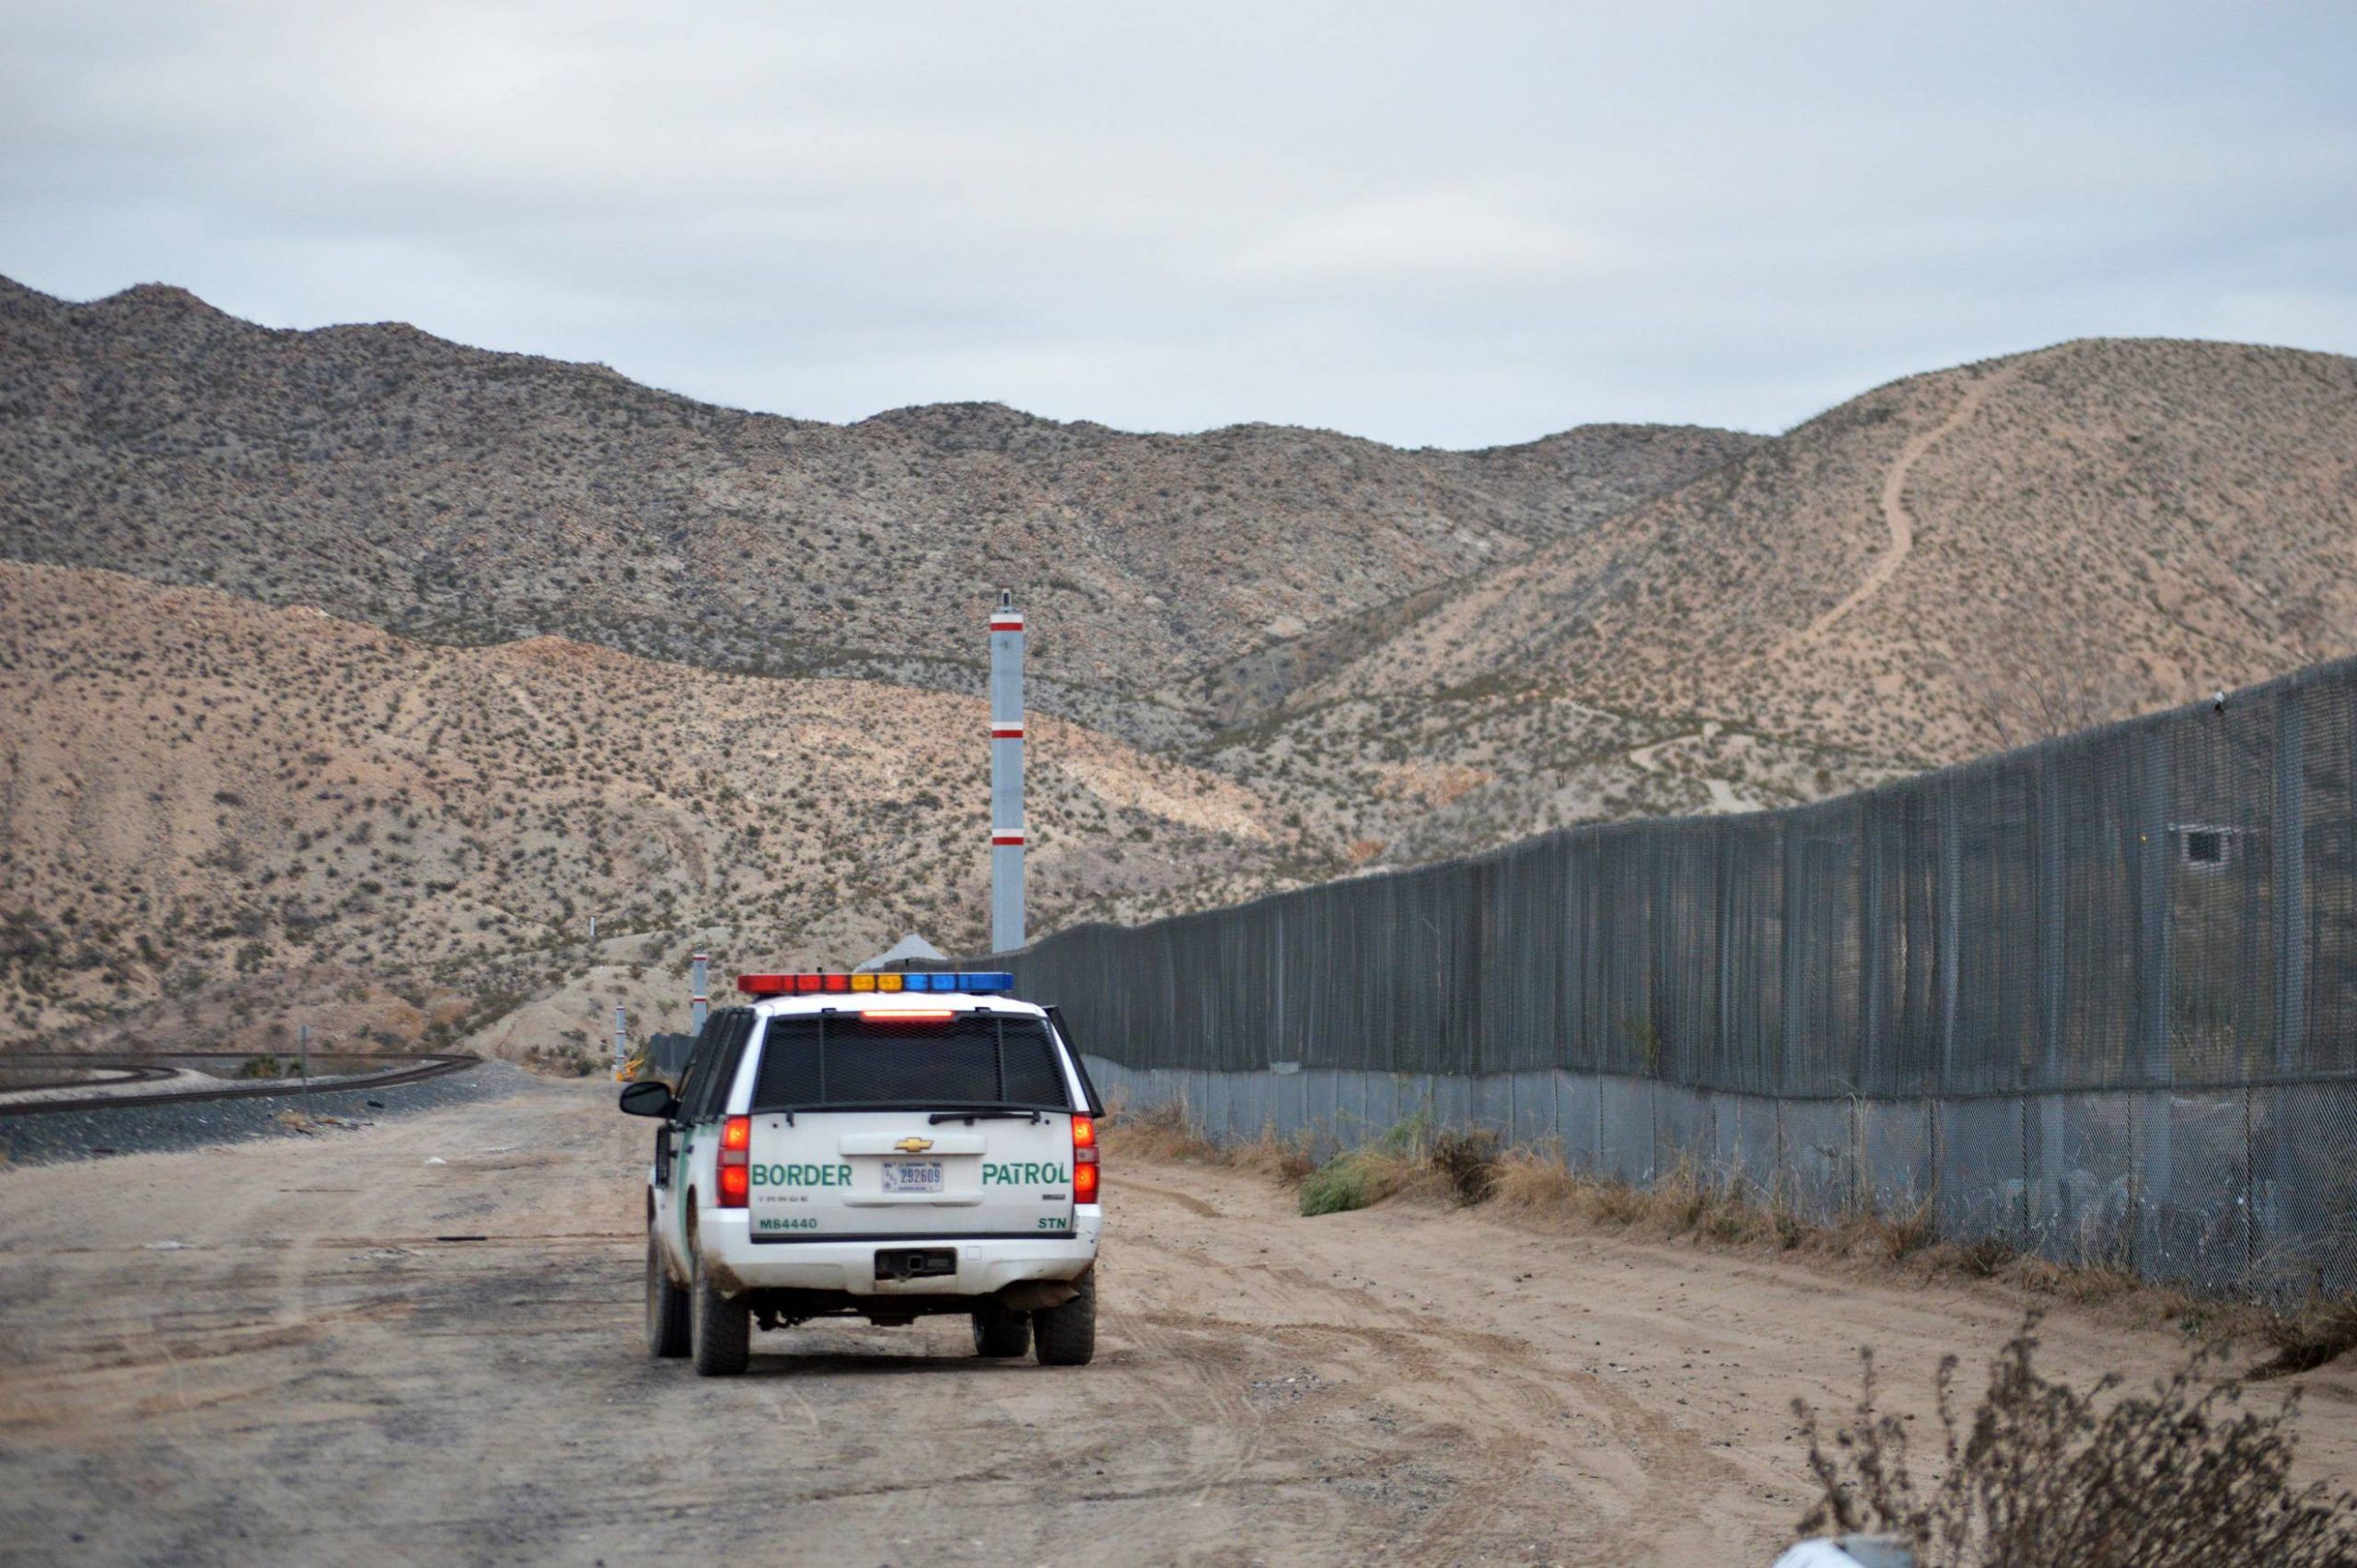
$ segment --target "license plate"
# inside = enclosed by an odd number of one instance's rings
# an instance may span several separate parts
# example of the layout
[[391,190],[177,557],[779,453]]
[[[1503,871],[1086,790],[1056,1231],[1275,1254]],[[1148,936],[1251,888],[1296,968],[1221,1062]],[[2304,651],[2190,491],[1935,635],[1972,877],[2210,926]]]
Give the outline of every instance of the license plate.
[[937,1160],[886,1160],[882,1166],[882,1191],[886,1192],[938,1193],[944,1190],[944,1163]]

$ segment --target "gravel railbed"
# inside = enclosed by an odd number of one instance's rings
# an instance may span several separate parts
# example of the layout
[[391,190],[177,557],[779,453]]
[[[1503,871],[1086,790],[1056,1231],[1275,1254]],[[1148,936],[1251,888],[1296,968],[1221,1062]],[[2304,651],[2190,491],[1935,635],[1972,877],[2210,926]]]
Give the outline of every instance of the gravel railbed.
[[[129,1098],[119,1107],[14,1116],[0,1121],[0,1148],[8,1163],[32,1164],[179,1149],[274,1136],[303,1136],[286,1114],[362,1124],[408,1113],[505,1096],[533,1086],[538,1080],[509,1063],[487,1060],[472,1067],[409,1083],[185,1102],[144,1104]],[[321,1125],[313,1136],[342,1129]]]

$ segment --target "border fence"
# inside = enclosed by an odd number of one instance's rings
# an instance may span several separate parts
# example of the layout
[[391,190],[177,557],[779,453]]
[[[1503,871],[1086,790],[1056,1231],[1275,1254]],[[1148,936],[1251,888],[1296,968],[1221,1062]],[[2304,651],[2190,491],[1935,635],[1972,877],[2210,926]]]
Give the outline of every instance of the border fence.
[[1573,1167],[1643,1184],[1681,1164],[1818,1217],[1931,1205],[1944,1235],[1995,1237],[2064,1260],[2106,1262],[2195,1287],[2281,1294],[2357,1288],[2357,658],[2232,694],[1822,803],[1745,815],[1635,821],[1561,830],[1480,856],[1323,885],[1136,927],[1075,926],[1004,958],[1025,996],[1061,1005],[1107,1089],[1142,1104],[1180,1097],[1213,1136],[1353,1141],[1411,1113],[1561,1151]]

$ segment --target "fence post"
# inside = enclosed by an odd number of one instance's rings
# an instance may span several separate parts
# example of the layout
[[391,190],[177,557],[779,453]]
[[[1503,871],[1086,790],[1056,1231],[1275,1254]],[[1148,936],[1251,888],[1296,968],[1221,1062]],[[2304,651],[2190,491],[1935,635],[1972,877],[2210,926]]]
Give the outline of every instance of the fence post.
[[1849,1098],[1851,1145],[1851,1206],[1853,1213],[1867,1214],[1875,1210],[1875,1191],[1867,1168],[1864,1132],[1864,1098],[1854,1090]]
[[1794,1091],[1794,1065],[1802,1055],[1805,1023],[1805,939],[1803,932],[1805,880],[1805,845],[1803,832],[1796,822],[1782,823],[1780,832],[1782,854],[1782,1040],[1771,1087],[1779,1095]]
[[2132,1229],[2131,1266],[2149,1274],[2156,1262],[2159,1214],[2170,1196],[2171,1140],[2169,1081],[2172,1077],[2170,939],[2173,870],[2172,862],[2170,749],[2174,730],[2166,721],[2151,726],[2142,738],[2142,763],[2136,815],[2139,822],[2139,951],[2137,975],[2141,1005],[2141,1063],[2145,1086],[2134,1101],[2140,1109],[2139,1214]]
[[1646,1079],[1648,1086],[1648,1150],[1646,1181],[1648,1186],[1659,1179],[1658,1143],[1658,1095],[1659,1080],[1657,1073]]
[[1722,1087],[1728,1078],[1738,1076],[1735,999],[1735,947],[1736,902],[1734,891],[1736,877],[1737,830],[1730,826],[1719,830],[1713,926],[1715,940],[1717,1005],[1715,1021],[1718,1039],[1713,1059],[1718,1063]]
[[1774,1132],[1771,1175],[1777,1191],[1798,1209],[1797,1188],[1787,1167],[1787,1144],[1783,1097],[1780,1094],[1771,1098]]
[[2305,856],[2305,713],[2297,691],[2278,701],[2276,747],[2277,752],[2274,849],[2274,907],[2278,937],[2278,966],[2275,1071],[2288,1074],[2303,1064],[2307,1027],[2308,906]]
[[2035,806],[2038,855],[2038,995],[2042,1044],[2039,1083],[2039,1169],[2042,1206],[2049,1219],[2060,1214],[2065,1169],[2067,1115],[2065,1101],[2054,1090],[2066,1079],[2067,1046],[2065,1010],[2067,1005],[2066,881],[2067,854],[2061,810],[2061,765],[2050,748],[2038,771]]
[[1595,1084],[1595,1092],[1592,1097],[1594,1108],[1592,1117],[1592,1157],[1589,1168],[1593,1172],[1601,1173],[1603,1169],[1604,1115],[1603,1074],[1600,1068],[1592,1074]]
[[[2276,764],[2273,861],[2273,904],[2277,938],[2276,1011],[2272,1070],[2283,1079],[2301,1069],[2306,1060],[2309,915],[2305,854],[2305,792],[2304,691],[2298,690],[2277,700]],[[2289,1196],[2293,1192],[2293,1142],[2284,1114],[2297,1089],[2285,1082],[2272,1089],[2273,1202],[2267,1208],[2280,1232],[2295,1232]],[[2258,1222],[2256,1174],[2247,1156],[2245,1162],[2247,1225]],[[2252,1127],[2246,1087],[2246,1137]],[[2293,1237],[2282,1233],[2270,1238],[2279,1247]]]
[[1889,1086],[1884,1048],[1887,1020],[1887,955],[1890,950],[1881,836],[1875,830],[1876,817],[1872,804],[1861,798],[1854,819],[1858,847],[1859,954],[1860,959],[1859,1036],[1852,1089],[1858,1093],[1874,1093]]
[[1958,805],[1959,781],[1950,780],[1938,784],[1939,863],[1938,886],[1939,917],[1936,958],[1941,988],[1939,1087],[1943,1093],[1955,1089],[1952,1074],[1957,1041],[1962,952],[1962,822]]

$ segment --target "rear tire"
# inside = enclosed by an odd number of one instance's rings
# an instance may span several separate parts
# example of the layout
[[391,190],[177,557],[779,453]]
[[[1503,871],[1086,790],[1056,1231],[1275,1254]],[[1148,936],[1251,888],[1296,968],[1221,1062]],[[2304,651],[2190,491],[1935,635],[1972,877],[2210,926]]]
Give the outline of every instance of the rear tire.
[[750,1322],[749,1304],[741,1296],[732,1300],[723,1295],[713,1280],[710,1266],[698,1250],[693,1275],[691,1320],[692,1361],[696,1373],[707,1376],[737,1376],[746,1371],[749,1357]]
[[691,1349],[690,1293],[671,1282],[657,1235],[650,1224],[647,1247],[645,1332],[648,1353],[658,1360],[687,1356]]
[[995,1308],[976,1311],[971,1315],[976,1354],[982,1357],[1002,1359],[1021,1357],[1032,1348],[1032,1326],[1030,1320],[1022,1315]]
[[1097,1310],[1097,1283],[1093,1267],[1074,1282],[1078,1293],[1062,1305],[1035,1312],[1032,1321],[1037,1359],[1040,1365],[1086,1365],[1094,1358]]

